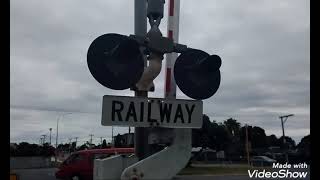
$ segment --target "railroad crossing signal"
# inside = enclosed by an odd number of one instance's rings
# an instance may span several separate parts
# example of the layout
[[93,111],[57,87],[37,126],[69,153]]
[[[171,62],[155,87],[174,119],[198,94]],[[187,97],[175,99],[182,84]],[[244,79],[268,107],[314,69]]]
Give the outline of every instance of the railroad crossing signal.
[[[185,95],[197,100],[177,100],[168,98],[160,99],[143,97],[126,97],[104,96],[103,100],[102,121],[102,125],[122,125],[138,127],[149,127],[147,126],[178,128],[178,127],[191,128],[200,128],[202,124],[202,99],[206,99],[215,94],[219,87],[221,78],[220,73],[221,60],[219,56],[215,55],[211,55],[201,50],[189,48],[185,45],[174,43],[172,38],[163,37],[159,27],[163,14],[163,8],[164,0],[147,0],[143,2],[139,0],[135,0],[135,12],[141,12],[140,16],[135,15],[135,26],[137,20],[141,21],[141,27],[144,20],[144,12],[147,6],[147,17],[149,18],[150,30],[146,33],[137,30],[136,35],[104,34],[93,41],[89,48],[87,56],[87,61],[90,72],[99,83],[106,87],[117,90],[127,89],[129,88],[136,91],[141,95],[148,91],[154,80],[160,72],[164,54],[173,52],[177,53],[181,53],[174,66],[174,77],[177,84]],[[124,170],[121,175],[121,179],[149,179],[155,175],[150,172],[157,172],[158,179],[171,179],[185,164],[189,160],[191,148],[191,129],[175,129],[173,142],[169,147],[162,150],[153,156],[143,160],[147,154],[145,150],[146,144],[145,137],[148,136],[145,129],[135,128],[135,152],[140,161]],[[156,165],[166,165],[163,171],[150,171],[150,166]],[[150,62],[148,66],[144,68],[144,56],[148,56],[147,58]],[[169,11],[172,16],[174,10],[174,1],[170,1],[171,10]],[[137,177],[135,172],[140,172],[144,176]],[[169,131],[159,128],[155,128],[164,133]],[[99,164],[97,168],[101,168],[103,164]],[[177,162],[171,161],[176,158]],[[101,175],[104,177],[110,175]]]
[[[135,36],[135,35],[126,36],[112,33],[100,36],[93,41],[88,49],[87,60],[88,66],[91,73],[96,80],[105,87],[116,90],[121,90],[131,88],[139,81],[144,71],[144,63],[143,54],[149,55],[149,60],[152,59],[149,52],[151,51],[161,56],[166,53],[177,52],[181,53],[178,58],[174,66],[174,76],[177,84],[181,91],[189,97],[197,100],[206,99],[215,94],[219,87],[220,83],[220,72],[221,60],[218,55],[210,55],[204,51],[190,48],[188,48],[184,45],[176,44],[170,39],[160,36],[159,32],[154,30],[148,33],[148,37]],[[141,51],[140,47],[144,47],[147,49],[143,52]],[[149,39],[153,40],[151,43]]]

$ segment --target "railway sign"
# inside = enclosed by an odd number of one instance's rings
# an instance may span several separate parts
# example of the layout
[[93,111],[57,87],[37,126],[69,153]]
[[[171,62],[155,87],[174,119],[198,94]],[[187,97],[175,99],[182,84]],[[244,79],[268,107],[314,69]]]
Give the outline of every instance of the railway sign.
[[103,96],[102,113],[102,117],[101,124],[105,126],[110,126],[114,125],[121,126],[144,127],[156,127],[179,128],[201,128],[202,124],[203,106],[202,101],[198,100],[180,100],[157,98],[137,97],[115,96],[110,96],[106,95]]

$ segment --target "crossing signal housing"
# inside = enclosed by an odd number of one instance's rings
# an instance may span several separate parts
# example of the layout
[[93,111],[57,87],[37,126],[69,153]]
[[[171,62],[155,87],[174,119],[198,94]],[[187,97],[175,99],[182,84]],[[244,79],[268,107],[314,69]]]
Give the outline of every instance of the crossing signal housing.
[[138,42],[123,35],[111,33],[109,34],[105,34],[100,36],[93,41],[90,46],[87,53],[87,63],[91,74],[99,83],[108,88],[116,90],[121,90],[129,88],[135,85],[139,80],[144,70],[144,60]]
[[174,66],[174,77],[177,85],[184,94],[191,98],[199,100],[206,99],[210,97],[215,94],[218,89],[220,85],[221,78],[219,69],[221,65],[221,60],[219,56],[215,55],[210,55],[203,51],[195,49],[189,49],[186,51],[181,53],[177,59]]

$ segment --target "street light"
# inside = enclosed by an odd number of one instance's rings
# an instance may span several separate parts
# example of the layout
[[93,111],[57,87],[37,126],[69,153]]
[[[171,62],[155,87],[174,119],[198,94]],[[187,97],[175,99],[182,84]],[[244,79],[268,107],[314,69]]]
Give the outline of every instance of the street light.
[[49,128],[50,134],[50,147],[51,145],[51,136],[52,128]]
[[[283,137],[283,143],[285,147],[285,149],[287,149],[286,146],[285,134],[284,129],[284,123],[287,121],[288,117],[293,116],[294,116],[294,114],[290,114],[288,115],[281,116],[279,117],[281,120],[282,129]],[[286,162],[288,162],[288,156],[287,152],[285,153],[286,157]]]
[[57,121],[56,134],[56,153],[55,160],[57,163],[57,154],[58,140],[58,127],[59,119],[64,116],[69,114],[73,114],[71,113],[64,113],[66,114],[62,114],[58,117]]
[[58,117],[57,121],[56,134],[56,149],[58,145],[58,127],[59,119],[64,116],[69,114],[73,114],[71,113],[64,113],[66,114],[62,114]]

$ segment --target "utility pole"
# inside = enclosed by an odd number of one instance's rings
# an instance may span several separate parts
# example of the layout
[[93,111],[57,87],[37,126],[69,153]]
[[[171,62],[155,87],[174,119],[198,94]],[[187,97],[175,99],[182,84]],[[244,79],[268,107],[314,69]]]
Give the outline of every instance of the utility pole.
[[69,153],[71,153],[71,146],[72,138],[69,138]]
[[114,130],[112,125],[112,133],[111,137],[112,135],[111,144],[113,148],[114,146],[114,141],[113,130]]
[[55,155],[55,163],[57,163],[57,159],[58,149],[58,129],[59,119],[64,116],[69,114],[73,114],[71,113],[64,113],[66,114],[61,114],[57,119],[56,134],[56,147],[55,152],[56,150]]
[[250,165],[250,160],[249,157],[250,159],[249,154],[249,150],[248,135],[248,125],[247,124],[245,125],[246,131],[246,145],[247,159],[248,165]]
[[75,137],[75,147],[77,147],[77,141],[78,137]]
[[50,147],[51,145],[51,136],[52,128],[49,128],[50,134]]
[[39,144],[42,145],[43,143],[42,144],[43,139],[44,138],[40,137]]
[[283,137],[282,135],[283,139],[283,144],[285,148],[286,163],[287,161],[288,163],[288,156],[286,142],[284,128],[284,123],[287,121],[288,117],[293,116],[294,116],[294,114],[290,114],[288,115],[280,116],[279,118],[281,119],[282,131]]
[[40,135],[43,136],[42,146],[43,144],[44,146],[46,135]]
[[92,136],[95,136],[93,134],[89,134],[90,138],[90,149],[92,146]]
[[66,114],[62,114],[58,117],[57,121],[56,134],[56,150],[58,146],[58,129],[59,119],[64,116],[69,114],[73,114],[71,113],[64,113]]

